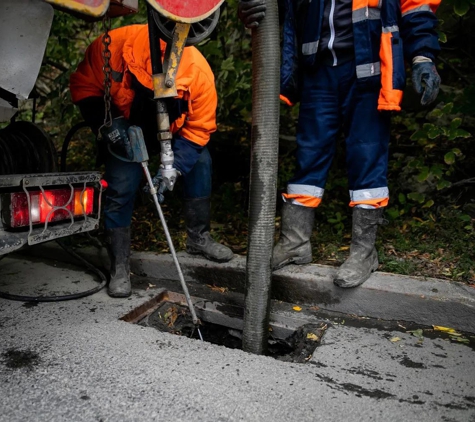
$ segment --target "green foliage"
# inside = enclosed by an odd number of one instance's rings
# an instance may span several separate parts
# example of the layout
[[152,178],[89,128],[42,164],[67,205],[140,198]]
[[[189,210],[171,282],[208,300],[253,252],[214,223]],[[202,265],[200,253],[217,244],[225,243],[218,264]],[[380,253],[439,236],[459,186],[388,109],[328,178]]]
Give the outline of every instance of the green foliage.
[[238,19],[237,14],[237,1],[232,0],[225,3],[225,7],[222,8],[220,21],[212,37],[197,46],[207,59],[215,75],[218,98],[217,120],[220,126],[225,128],[234,127],[243,127],[245,122],[250,125],[251,111],[251,63],[250,32],[245,29]]
[[[474,250],[474,228],[475,208],[473,134],[475,130],[475,43],[473,28],[475,24],[474,0],[445,0],[439,10],[441,51],[437,66],[443,82],[437,105],[432,108],[421,108],[409,85],[406,91],[404,111],[393,116],[389,163],[390,202],[386,215],[393,223],[384,229],[384,243],[379,239],[379,249],[385,249],[390,244],[407,257],[388,254],[383,260],[383,269],[411,274],[425,271],[410,255],[416,249],[429,257],[423,259],[451,259],[456,265],[447,265],[436,274],[467,282],[474,276],[470,266],[474,256],[463,249]],[[209,62],[215,74],[218,97],[218,130],[210,145],[214,166],[214,208],[216,221],[222,225],[228,244],[233,244],[239,253],[245,253],[247,228],[248,188],[252,99],[251,82],[251,34],[237,19],[237,0],[229,0],[223,5],[220,21],[212,36],[197,46]],[[82,59],[85,49],[102,31],[101,23],[88,23],[60,12],[56,12],[42,68],[36,87],[39,96],[36,120],[52,137],[58,151],[68,130],[81,119],[77,109],[71,102],[68,87],[69,77]],[[340,141],[326,187],[325,198],[318,210],[315,257],[321,262],[333,264],[343,261],[350,225],[344,144]],[[295,132],[299,108],[281,105],[278,188],[282,190],[295,171]],[[72,170],[87,170],[95,167],[95,152],[93,136],[86,130],[80,130],[71,142],[68,157],[68,168]],[[142,205],[135,218],[137,245],[157,250],[166,248],[156,236],[161,232],[157,223],[150,227],[154,208],[148,203]],[[113,20],[113,27],[146,22],[146,1],[140,1],[140,13]],[[31,101],[21,110],[19,119],[29,120],[32,116]],[[183,234],[176,228],[176,236],[183,244]],[[180,207],[173,202],[167,202],[166,208]],[[177,217],[176,227],[181,223]]]

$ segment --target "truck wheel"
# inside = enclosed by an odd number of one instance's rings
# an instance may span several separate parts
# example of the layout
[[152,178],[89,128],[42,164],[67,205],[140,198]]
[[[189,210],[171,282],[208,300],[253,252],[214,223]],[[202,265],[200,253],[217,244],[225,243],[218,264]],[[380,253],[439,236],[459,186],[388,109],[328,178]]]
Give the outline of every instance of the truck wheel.
[[49,136],[38,126],[32,122],[22,121],[18,121],[10,124],[5,128],[0,130],[0,175],[31,173],[47,173],[57,171],[56,150]]

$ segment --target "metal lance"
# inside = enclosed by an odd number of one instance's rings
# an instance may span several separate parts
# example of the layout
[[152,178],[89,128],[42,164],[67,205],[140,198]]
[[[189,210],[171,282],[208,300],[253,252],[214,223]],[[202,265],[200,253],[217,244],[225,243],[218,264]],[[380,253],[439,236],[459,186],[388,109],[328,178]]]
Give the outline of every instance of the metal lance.
[[271,287],[271,264],[275,227],[279,126],[279,55],[280,57],[278,14],[277,0],[267,0],[267,14],[258,27],[252,30],[252,121],[249,229],[246,275],[246,289],[243,340],[243,350],[257,354],[265,354],[267,350],[269,323]]
[[[170,130],[170,121],[167,106],[163,97],[172,96],[171,91],[166,92],[170,84],[168,80],[164,80],[161,76],[166,76],[168,73],[168,66],[164,68],[162,64],[161,49],[159,36],[153,16],[153,8],[147,3],[149,36],[152,70],[152,78],[154,86],[154,99],[156,103],[157,123],[157,140],[160,141],[161,149],[161,174],[163,179],[169,190],[173,190],[178,173],[174,166],[174,155],[171,144],[173,136]],[[196,314],[176,253],[165,219],[158,200],[156,188],[154,188],[152,179],[145,160],[142,165],[156,207],[163,226],[172,257],[174,261],[185,296],[192,318],[200,338],[203,342],[203,338],[199,328],[200,322]],[[174,38],[167,46],[167,51],[165,55],[168,57],[168,51],[177,49],[177,43]],[[188,31],[181,31],[179,35],[183,38],[181,46],[183,49]],[[173,79],[171,84],[174,89]],[[177,70],[171,66],[173,71]]]

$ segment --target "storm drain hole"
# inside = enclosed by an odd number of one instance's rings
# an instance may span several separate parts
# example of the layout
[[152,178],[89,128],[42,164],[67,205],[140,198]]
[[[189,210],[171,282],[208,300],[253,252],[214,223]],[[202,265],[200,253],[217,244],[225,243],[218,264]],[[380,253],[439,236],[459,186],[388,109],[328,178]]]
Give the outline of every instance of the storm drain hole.
[[[285,338],[278,338],[270,331],[268,343],[268,355],[278,360],[289,362],[302,363],[309,361],[318,346],[327,327],[326,323],[309,323],[301,326]],[[199,339],[198,333],[193,323],[188,307],[174,302],[164,301],[154,311],[138,322],[139,325],[155,328],[160,331],[196,339]],[[203,317],[200,329],[204,341],[234,349],[242,349],[242,331],[206,321]]]

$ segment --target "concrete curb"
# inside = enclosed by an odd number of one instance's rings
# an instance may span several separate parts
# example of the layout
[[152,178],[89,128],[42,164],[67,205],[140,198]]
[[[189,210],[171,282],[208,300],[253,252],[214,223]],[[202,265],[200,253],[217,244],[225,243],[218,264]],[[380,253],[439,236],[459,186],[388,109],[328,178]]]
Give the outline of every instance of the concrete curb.
[[[475,333],[475,289],[463,284],[435,279],[424,279],[378,272],[374,273],[368,281],[358,288],[344,290],[333,285],[332,280],[336,268],[312,264],[300,266],[291,265],[275,272],[273,278],[272,299],[292,303],[309,306],[316,306],[323,310],[389,320],[409,321],[424,325],[441,325]],[[246,257],[236,256],[228,263],[220,264],[179,252],[178,258],[186,280],[226,288],[239,293],[245,293]],[[175,265],[170,255],[145,252],[136,252],[131,254],[131,271],[136,274],[166,280],[179,280]],[[54,257],[59,260],[71,260],[56,244],[47,244],[33,247],[28,250],[36,256]],[[79,253],[94,264],[100,266],[108,266],[106,251],[95,248],[82,248]]]

